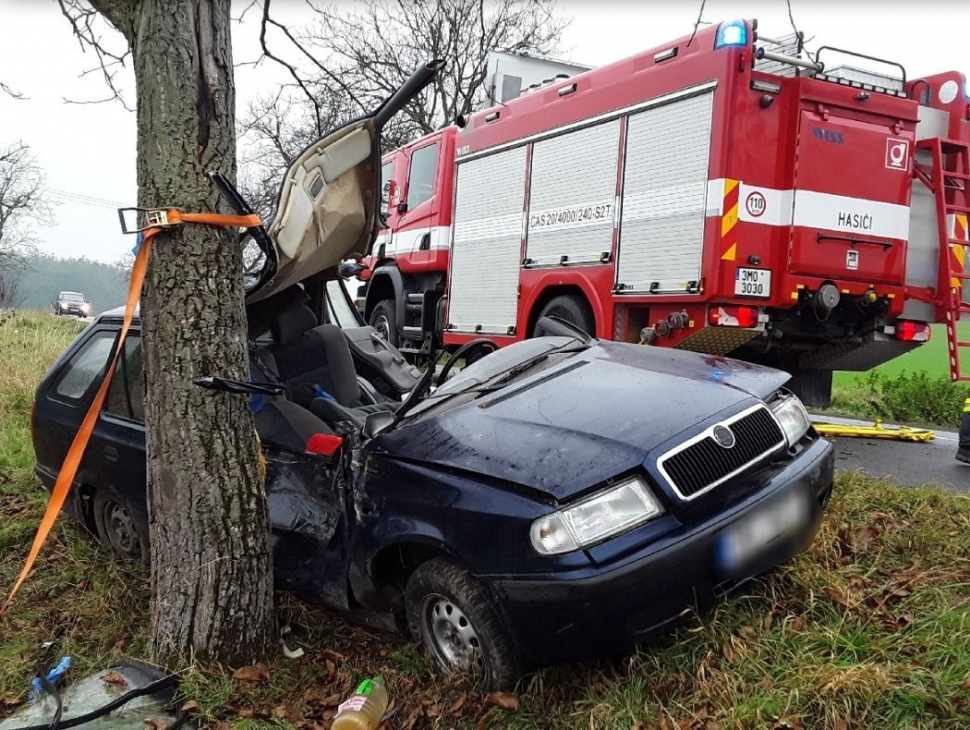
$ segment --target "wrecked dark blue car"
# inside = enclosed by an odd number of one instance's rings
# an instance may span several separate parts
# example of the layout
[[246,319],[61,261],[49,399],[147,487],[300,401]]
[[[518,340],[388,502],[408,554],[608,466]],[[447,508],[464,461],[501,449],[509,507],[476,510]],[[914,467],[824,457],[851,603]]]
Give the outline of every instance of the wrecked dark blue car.
[[[490,343],[472,342],[455,352],[441,371],[417,372],[372,329],[362,325],[337,275],[339,262],[368,251],[377,227],[381,124],[437,70],[431,69],[376,112],[313,144],[293,162],[273,224],[252,233],[261,250],[263,268],[247,281],[252,384],[229,383],[249,396],[268,465],[266,479],[278,585],[335,608],[361,622],[411,634],[446,671],[470,671],[490,687],[508,687],[521,672],[538,666],[618,653],[691,610],[697,610],[804,548],[815,533],[833,485],[833,448],[816,434],[801,403],[783,388],[787,374],[746,363],[680,351],[595,340],[559,320],[540,320],[545,335],[480,356]],[[120,359],[67,509],[123,557],[148,560],[141,341],[137,321]],[[32,425],[39,477],[50,487],[106,369],[122,321],[120,310],[98,316],[58,360],[38,388]],[[226,183],[216,180],[238,212],[248,212]]]
[[[389,351],[368,350],[370,329],[317,325],[312,310],[299,301],[277,316],[268,342],[254,350],[254,374],[285,385],[292,398],[266,396],[255,418],[269,464],[266,486],[274,534],[277,584],[374,625],[411,632],[446,668],[478,670],[490,686],[508,686],[523,669],[622,651],[690,609],[701,608],[749,578],[786,559],[807,545],[832,490],[833,450],[811,427],[800,402],[781,388],[787,375],[749,364],[687,353],[559,335],[524,341],[481,358],[422,398],[420,382],[403,409],[387,386],[405,381],[409,373],[376,370],[381,356],[393,367]],[[137,329],[130,338],[73,492],[71,511],[117,552],[137,559],[148,555],[140,346]],[[39,387],[33,426],[39,475],[49,487],[103,371],[122,318],[119,311],[100,316],[68,350]],[[328,394],[300,396],[301,386],[312,382]],[[310,361],[317,352],[315,367],[301,374],[293,363]],[[383,396],[360,372],[385,381]]]

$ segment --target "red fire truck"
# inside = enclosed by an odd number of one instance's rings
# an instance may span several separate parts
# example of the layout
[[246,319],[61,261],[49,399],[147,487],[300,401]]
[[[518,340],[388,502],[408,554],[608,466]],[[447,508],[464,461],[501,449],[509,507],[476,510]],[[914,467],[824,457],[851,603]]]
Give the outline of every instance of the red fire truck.
[[784,368],[793,374],[792,386],[812,405],[827,404],[833,370],[866,370],[928,341],[931,322],[947,322],[953,378],[962,378],[956,322],[970,308],[963,270],[970,208],[970,95],[964,74],[950,71],[912,81],[899,66],[892,74],[826,65],[827,57],[859,57],[827,47],[808,57],[798,35],[778,42],[758,37],[756,21],[727,22],[579,76],[556,79],[396,150],[383,158],[387,222],[366,262],[364,317],[396,345],[417,354],[483,337],[501,346],[533,335],[541,315],[558,315],[602,338],[726,355]]

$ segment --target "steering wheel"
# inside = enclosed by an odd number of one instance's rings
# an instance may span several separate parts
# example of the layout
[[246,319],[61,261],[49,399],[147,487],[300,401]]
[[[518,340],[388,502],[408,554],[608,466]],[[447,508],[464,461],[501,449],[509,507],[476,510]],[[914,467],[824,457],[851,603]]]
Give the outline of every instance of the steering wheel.
[[468,352],[480,348],[489,347],[491,352],[498,349],[494,342],[486,338],[479,338],[464,344],[454,351],[448,361],[444,366],[436,382],[436,386],[439,387],[446,382],[446,378],[452,368],[453,364]]

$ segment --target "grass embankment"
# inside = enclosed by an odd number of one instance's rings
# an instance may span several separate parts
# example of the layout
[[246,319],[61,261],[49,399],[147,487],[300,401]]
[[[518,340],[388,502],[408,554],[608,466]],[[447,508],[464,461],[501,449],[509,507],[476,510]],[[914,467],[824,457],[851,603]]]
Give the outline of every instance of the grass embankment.
[[[183,689],[212,727],[298,727],[325,730],[338,702],[366,675],[384,674],[393,700],[389,728],[730,728],[889,728],[970,726],[970,499],[929,490],[891,487],[856,475],[842,475],[823,529],[810,550],[785,567],[749,585],[713,611],[661,637],[625,659],[545,670],[524,680],[513,695],[486,696],[456,680],[441,680],[411,644],[356,628],[326,612],[281,594],[281,610],[295,628],[291,643],[306,648],[303,660],[275,658],[245,681],[217,668],[187,668]],[[74,525],[60,520],[31,577],[7,617],[0,620],[0,716],[21,702],[42,641],[61,636],[62,651],[75,657],[74,678],[104,667],[120,655],[143,657],[149,600],[145,570],[113,561]],[[9,588],[26,554],[46,499],[31,472],[32,454],[27,433],[29,406],[36,382],[76,329],[45,317],[15,318],[0,326],[0,591]]]
[[[949,358],[944,325],[936,325],[929,343],[867,372],[838,372],[834,374],[831,412],[862,418],[882,418],[893,421],[958,429],[965,399],[970,396],[970,388],[966,384],[951,382],[949,374]],[[970,340],[970,323],[960,323],[961,340]],[[970,368],[970,349],[961,352],[965,368]]]

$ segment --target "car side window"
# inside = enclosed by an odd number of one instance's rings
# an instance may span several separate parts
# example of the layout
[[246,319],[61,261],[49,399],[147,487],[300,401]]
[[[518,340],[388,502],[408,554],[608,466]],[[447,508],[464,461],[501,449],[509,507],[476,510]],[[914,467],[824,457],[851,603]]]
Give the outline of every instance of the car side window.
[[361,326],[360,316],[355,314],[348,299],[344,282],[340,280],[333,280],[327,283],[327,296],[328,312],[331,322],[342,328],[353,328]]
[[115,340],[115,333],[104,331],[93,336],[71,359],[59,377],[53,390],[53,396],[72,405],[78,403],[85,397],[100,374],[104,371]]
[[432,198],[439,143],[435,143],[414,151],[411,156],[407,197],[407,205],[408,211]]
[[144,395],[142,350],[140,337],[129,335],[126,339],[124,353],[118,360],[103,410],[110,415],[140,423],[144,423]]

